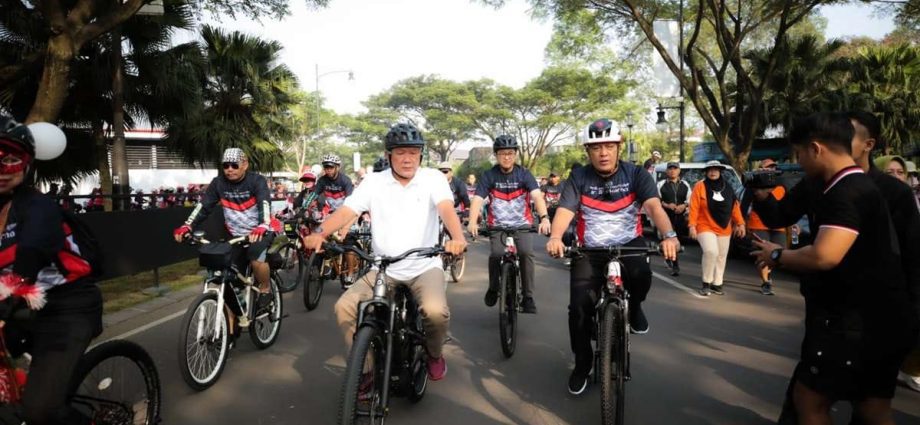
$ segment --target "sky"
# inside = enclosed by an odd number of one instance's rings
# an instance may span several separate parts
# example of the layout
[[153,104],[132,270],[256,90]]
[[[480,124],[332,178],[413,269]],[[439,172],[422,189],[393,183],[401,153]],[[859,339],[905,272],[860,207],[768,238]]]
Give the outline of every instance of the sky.
[[[493,9],[468,0],[332,0],[326,9],[308,10],[302,0],[290,0],[294,13],[281,22],[227,21],[219,25],[227,30],[239,30],[281,42],[285,48],[281,59],[296,73],[304,90],[315,90],[317,64],[321,75],[319,86],[328,107],[339,113],[357,113],[363,110],[362,101],[402,79],[422,74],[435,74],[458,81],[489,78],[503,84],[518,87],[539,74],[544,66],[543,53],[552,31],[552,23],[531,19],[525,0],[510,0],[504,8]],[[821,12],[828,20],[826,34],[828,38],[862,35],[880,39],[894,27],[890,18],[874,18],[871,6],[835,6],[823,8]],[[353,70],[354,80],[350,81],[346,72],[334,72]]]

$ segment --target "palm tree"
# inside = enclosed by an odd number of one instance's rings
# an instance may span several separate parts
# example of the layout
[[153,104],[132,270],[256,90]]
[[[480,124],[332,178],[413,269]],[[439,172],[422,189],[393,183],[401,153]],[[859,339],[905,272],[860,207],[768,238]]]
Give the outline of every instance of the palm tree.
[[279,63],[279,56],[282,46],[277,41],[267,41],[238,32],[227,33],[210,26],[204,26],[201,33],[207,62],[206,77],[202,91],[203,106],[192,115],[169,121],[167,144],[189,160],[202,164],[213,164],[218,161],[223,150],[229,147],[240,147],[249,154],[252,163],[256,169],[269,170],[282,166],[283,156],[274,139],[290,139],[288,112],[297,101],[297,79],[285,65]]

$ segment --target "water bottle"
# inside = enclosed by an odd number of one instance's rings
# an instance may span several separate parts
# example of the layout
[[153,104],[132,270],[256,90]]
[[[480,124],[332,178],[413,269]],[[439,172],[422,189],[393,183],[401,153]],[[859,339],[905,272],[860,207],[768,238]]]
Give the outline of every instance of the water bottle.
[[799,243],[799,238],[798,231],[794,229],[791,232],[791,242],[792,246],[797,246]]

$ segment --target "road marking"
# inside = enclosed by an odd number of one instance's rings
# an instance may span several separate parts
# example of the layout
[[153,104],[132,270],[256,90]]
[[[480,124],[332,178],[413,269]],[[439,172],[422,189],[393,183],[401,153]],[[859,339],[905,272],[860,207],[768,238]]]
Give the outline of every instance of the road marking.
[[696,291],[689,288],[672,279],[653,271],[653,276],[678,289],[684,291],[697,298],[704,299],[708,298],[697,293]]
[[111,340],[119,340],[126,339],[130,337],[177,318],[185,314],[187,309],[182,310],[149,323],[134,329],[100,342],[93,345],[95,346]]

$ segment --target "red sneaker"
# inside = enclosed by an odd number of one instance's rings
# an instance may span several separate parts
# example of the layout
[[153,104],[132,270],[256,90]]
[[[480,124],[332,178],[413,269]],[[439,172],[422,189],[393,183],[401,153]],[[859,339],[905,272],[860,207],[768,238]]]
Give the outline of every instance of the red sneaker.
[[446,361],[442,355],[440,358],[429,357],[428,358],[428,372],[430,380],[437,381],[443,379],[447,372],[447,366]]

